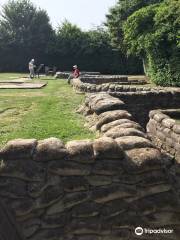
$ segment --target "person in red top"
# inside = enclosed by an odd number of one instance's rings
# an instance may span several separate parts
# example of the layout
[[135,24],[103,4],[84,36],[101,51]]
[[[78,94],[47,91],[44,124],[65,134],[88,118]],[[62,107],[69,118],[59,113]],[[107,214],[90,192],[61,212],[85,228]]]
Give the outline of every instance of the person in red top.
[[68,78],[68,82],[70,85],[70,80],[74,78],[78,78],[80,76],[80,72],[76,64],[75,66],[74,64],[72,74],[70,74],[70,76]]
[[78,78],[80,76],[80,72],[76,64],[75,66],[74,64],[73,69],[73,76],[74,78]]

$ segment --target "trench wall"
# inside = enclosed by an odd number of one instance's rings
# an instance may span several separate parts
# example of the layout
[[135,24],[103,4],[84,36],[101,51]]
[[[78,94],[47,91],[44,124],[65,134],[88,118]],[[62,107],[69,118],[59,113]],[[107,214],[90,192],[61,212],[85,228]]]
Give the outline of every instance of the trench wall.
[[179,166],[180,162],[180,124],[179,124],[173,119],[167,115],[165,114],[170,112],[167,111],[157,110],[154,111],[151,111],[149,115],[150,119],[147,126],[147,132],[149,136],[152,141],[159,149],[163,150],[168,153],[172,156],[174,157],[174,163],[171,169],[174,175],[176,180],[174,184],[180,197],[180,170]]
[[[92,129],[99,133],[99,138],[93,141],[89,140],[71,141],[65,145],[60,139],[52,138],[38,141],[34,139],[25,140],[19,139],[11,141],[0,150],[1,167],[0,172],[0,198],[12,211],[25,239],[32,240],[113,240],[139,239],[134,233],[135,227],[160,228],[174,229],[172,236],[165,234],[158,236],[156,240],[179,239],[180,233],[180,200],[175,182],[176,178],[169,170],[173,164],[173,158],[159,151],[149,140],[145,132],[128,111],[124,110],[124,102],[107,94],[87,96],[84,106],[78,111],[86,116],[87,122]],[[144,235],[142,239],[155,239],[150,235]]]
[[150,119],[147,126],[147,131],[149,135],[152,140],[159,148],[163,149],[167,152],[174,156],[180,161],[180,124],[179,124],[173,119],[166,114],[166,111],[158,110],[156,111],[151,111],[149,115]]
[[98,84],[91,84],[83,83],[78,79],[73,79],[71,83],[76,91],[91,93],[97,93],[105,92],[109,94],[114,97],[121,99],[125,104],[125,109],[129,111],[135,118],[138,123],[140,123],[145,129],[149,119],[149,111],[156,109],[174,109],[180,107],[180,88],[165,88],[157,87],[137,86],[133,86],[129,81],[127,86],[116,83],[111,83],[96,85]]
[[[99,92],[118,91],[116,92],[123,91],[136,91],[136,86],[132,86],[135,84],[136,85],[140,85],[145,84],[147,83],[143,80],[128,80],[128,77],[119,77],[117,76],[109,78],[102,77],[94,78],[90,77],[90,78],[84,76],[79,79],[73,79],[71,80],[71,84],[74,88],[76,90],[81,92],[92,93]],[[131,86],[127,86],[125,85],[133,85]]]
[[97,85],[105,83],[120,82],[126,82],[128,81],[128,77],[127,76],[117,75],[96,75],[90,76],[92,75],[87,75],[85,76],[81,76],[80,79],[81,82],[84,83],[97,84]]
[[113,92],[109,94],[120,99],[125,103],[126,108],[135,118],[137,122],[138,122],[145,128],[149,120],[149,113],[151,110],[162,109],[172,109],[179,108],[180,106],[180,89],[166,89],[162,90],[154,89],[150,91],[125,92],[127,93],[121,92]]

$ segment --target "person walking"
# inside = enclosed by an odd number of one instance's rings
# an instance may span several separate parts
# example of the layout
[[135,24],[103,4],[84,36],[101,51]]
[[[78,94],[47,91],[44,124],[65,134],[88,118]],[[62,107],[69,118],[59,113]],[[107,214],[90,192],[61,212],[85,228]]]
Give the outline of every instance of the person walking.
[[35,69],[34,61],[35,63],[34,59],[31,59],[31,62],[30,60],[29,65],[30,77],[32,80],[35,76],[35,72],[34,67]]

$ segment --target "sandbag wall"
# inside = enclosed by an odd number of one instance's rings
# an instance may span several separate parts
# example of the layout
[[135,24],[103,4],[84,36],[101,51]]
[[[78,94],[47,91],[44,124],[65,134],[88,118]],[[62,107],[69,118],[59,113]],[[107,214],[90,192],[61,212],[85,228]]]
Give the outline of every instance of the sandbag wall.
[[[55,78],[58,79],[68,79],[69,75],[73,73],[71,71],[67,72],[68,71],[64,72],[62,72],[58,71],[60,72],[56,72]],[[82,76],[86,76],[89,77],[90,76],[91,77],[93,75],[100,75],[100,73],[98,72],[89,72],[81,71],[80,75]]]
[[151,239],[164,240],[169,239],[178,240],[180,235],[180,204],[178,195],[174,185],[174,177],[168,170],[173,164],[172,159],[158,150],[148,139],[140,125],[133,121],[132,115],[125,111],[123,102],[106,94],[88,96],[84,106],[80,109],[86,116],[92,129],[99,132],[100,137],[95,140],[83,140],[67,142],[65,146],[61,140],[53,138],[38,141],[34,139],[25,140],[19,139],[11,141],[0,150],[1,165],[0,170],[0,199],[11,208],[25,238],[29,240],[124,240],[136,240],[140,238],[134,234],[135,228],[139,226],[154,229],[164,228],[173,230],[173,234],[162,234],[158,235],[144,234],[141,239]]
[[[138,88],[135,86],[133,86],[133,84],[137,85],[141,85],[147,83],[143,80],[132,80],[134,81],[128,80],[123,80],[115,82],[115,80],[113,79],[107,80],[109,79],[102,80],[104,81],[99,80],[99,82],[95,79],[96,80],[92,79],[86,81],[86,77],[82,77],[79,79],[72,79],[71,82],[72,85],[76,91],[91,93],[100,92],[110,92],[133,91],[137,91]],[[144,88],[148,90],[152,89],[149,87]],[[141,90],[145,89],[143,88],[145,87],[140,87]],[[132,85],[130,86],[125,86],[127,85]],[[106,80],[106,84],[105,82]]]
[[81,81],[81,82],[85,83],[96,84],[110,83],[115,82],[126,82],[128,81],[128,77],[127,76],[119,75],[85,75],[80,77]]
[[180,91],[178,88],[170,89],[168,88],[163,90],[159,89],[152,89],[149,91],[124,92],[110,92],[109,94],[114,97],[118,98],[124,102],[126,106],[126,108],[135,118],[138,123],[140,123],[145,129],[149,119],[149,113],[151,110],[160,109],[172,109],[179,108],[180,106]]
[[151,111],[149,115],[150,119],[147,126],[147,132],[153,143],[161,149],[174,156],[174,163],[171,169],[171,170],[175,176],[176,181],[174,183],[175,188],[176,186],[176,190],[180,197],[180,124],[179,124],[173,119],[167,115],[166,116],[166,111],[158,110],[154,110],[156,111]]
[[[135,82],[127,81],[128,86],[116,83],[109,83],[97,85],[98,84],[83,83],[78,79],[72,79],[71,83],[73,87],[76,91],[91,93],[98,93],[105,92],[111,95],[111,96],[116,97],[124,101],[127,110],[135,117],[136,121],[142,125],[145,129],[149,119],[149,111],[156,109],[179,108],[180,104],[180,92],[179,88],[167,88],[140,86],[136,86],[130,85]],[[137,84],[142,84],[140,80]],[[122,83],[125,84],[127,83]]]
[[[135,122],[131,114],[130,114],[125,110],[126,108],[124,102],[105,93],[99,94],[91,94],[87,95],[85,105],[79,111],[85,115],[88,122],[87,126],[90,127],[91,130],[96,131],[103,137],[110,137],[120,144],[128,158],[130,158],[132,162],[140,163],[142,159],[148,160],[151,166],[158,161],[159,157],[158,158],[159,151],[152,153],[155,149],[154,145],[149,141],[147,136],[139,124]],[[168,170],[164,172],[166,176],[171,176],[171,182],[177,195],[179,194],[178,199],[180,199],[179,189],[180,185],[180,179],[176,172],[180,173],[179,172],[179,165],[176,164],[172,158],[170,163],[166,155],[164,163],[165,165],[169,163]],[[151,202],[152,205],[154,205],[155,201],[152,197]],[[152,175],[154,175],[154,171],[152,166]],[[160,237],[159,239],[167,239],[164,237]],[[163,196],[160,201],[163,203]],[[159,181],[158,176],[155,180]],[[166,217],[165,213],[164,220]],[[148,190],[148,184],[147,187]],[[177,235],[180,236],[180,234]],[[174,239],[174,237],[171,238]]]
[[177,159],[179,159],[179,163],[180,161],[180,124],[179,124],[173,119],[164,113],[166,113],[167,112],[159,110],[155,110],[157,111],[151,111],[149,115],[150,119],[147,126],[147,131],[149,135],[152,140],[158,147],[163,149],[172,155]]
[[68,79],[68,78],[71,73],[72,72],[56,72],[55,77],[57,79]]

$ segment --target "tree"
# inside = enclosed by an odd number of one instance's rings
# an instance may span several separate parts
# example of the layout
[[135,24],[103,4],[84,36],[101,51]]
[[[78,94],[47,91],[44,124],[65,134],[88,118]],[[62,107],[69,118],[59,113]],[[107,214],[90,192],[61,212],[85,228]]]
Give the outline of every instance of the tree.
[[56,42],[56,53],[60,60],[62,69],[67,69],[68,66],[68,69],[77,62],[77,65],[81,57],[82,53],[87,46],[86,40],[87,38],[86,34],[77,26],[65,20],[62,24],[58,27],[56,37],[57,41]]
[[48,49],[48,44],[52,39],[54,33],[47,14],[45,10],[38,9],[28,0],[21,0],[17,1],[11,0],[1,8],[2,10],[0,22],[0,37],[1,41],[0,46],[0,50],[4,57],[1,61],[4,61],[0,64],[6,63],[5,64],[9,63],[9,66],[11,66],[11,70],[24,70],[27,63],[30,58],[34,57],[40,61],[44,61],[45,54]]
[[[119,49],[126,55],[127,51],[126,47],[124,43],[124,36],[123,27],[129,16],[133,14],[136,11],[142,8],[142,7],[150,5],[154,3],[158,3],[164,1],[162,0],[118,0],[114,7],[112,7],[106,17],[107,20],[105,24],[108,28],[111,40],[111,43],[113,47]],[[142,60],[137,57],[133,56],[129,56],[127,59],[128,64],[129,62],[129,68],[134,65],[134,71],[136,68],[136,73],[142,73]],[[144,70],[145,72],[145,67]]]
[[111,40],[110,35],[106,28],[100,27],[96,27],[98,28],[87,32],[89,37],[89,43],[88,54],[87,58],[89,59],[92,66],[95,70],[100,71],[107,73],[112,73],[131,74],[135,74],[142,73],[141,63],[138,61],[136,61],[136,64],[131,64],[134,59],[131,57],[132,58],[127,58],[127,56],[120,50],[122,49],[113,48],[111,44]]
[[167,85],[180,85],[180,48],[179,43],[180,15],[180,6],[178,0],[166,0],[159,4],[155,4],[141,9],[137,11],[129,17],[124,25],[124,30],[125,42],[127,46],[128,52],[131,54],[135,54],[140,57],[145,59],[147,64],[147,72],[152,80],[157,84],[166,86]]
[[71,66],[75,64],[78,64],[82,70],[95,71],[100,71],[103,73],[117,73],[126,74],[141,73],[141,67],[140,62],[134,61],[132,65],[132,58],[128,59],[124,53],[120,50],[111,46],[111,38],[106,28],[101,27],[88,31],[83,31],[77,26],[71,23],[66,20],[60,25],[56,31],[52,29],[47,13],[44,10],[36,8],[29,0],[10,0],[3,8],[0,19],[0,52],[1,56],[0,63],[0,71],[23,71],[27,70],[27,63],[32,57],[45,64],[57,66],[61,70],[70,70]]
[[123,26],[126,21],[130,15],[131,15],[136,11],[142,8],[142,7],[150,5],[156,3],[162,2],[164,0],[118,0],[118,1],[115,6],[110,9],[109,14],[106,15],[107,20],[106,22],[106,26],[108,27],[112,42],[112,45],[121,49],[124,51],[126,51],[125,47],[123,43],[124,36],[123,31]]
[[107,31],[102,27],[98,27],[95,29],[87,31],[83,31],[75,25],[72,24],[66,20],[59,26],[57,31],[56,60],[58,66],[61,69],[69,70],[72,65],[76,64],[80,66],[81,70],[94,71],[99,71],[103,73],[119,73],[124,74],[140,73],[141,68],[139,64],[138,69],[133,67],[129,67],[126,57],[120,50],[116,51],[115,52],[110,43],[110,37]]

